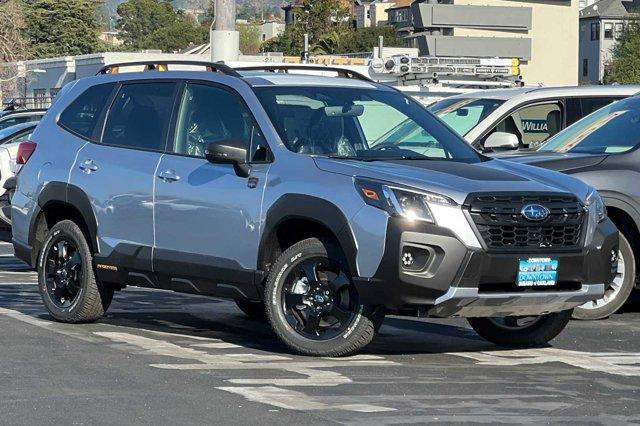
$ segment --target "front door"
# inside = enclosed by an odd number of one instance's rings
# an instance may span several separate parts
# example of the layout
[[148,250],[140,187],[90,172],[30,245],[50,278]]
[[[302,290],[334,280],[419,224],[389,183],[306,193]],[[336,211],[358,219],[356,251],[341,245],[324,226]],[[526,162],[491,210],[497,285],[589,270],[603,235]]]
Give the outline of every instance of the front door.
[[161,160],[155,177],[155,243],[153,257],[154,269],[163,287],[186,292],[192,292],[232,297],[256,297],[254,282],[260,233],[260,207],[269,165],[265,162],[252,164],[250,177],[238,175],[231,164],[211,164],[204,156],[207,143],[229,140],[245,145],[250,155],[260,145],[265,147],[261,134],[240,96],[220,86],[203,84],[186,84],[182,97],[172,149]]

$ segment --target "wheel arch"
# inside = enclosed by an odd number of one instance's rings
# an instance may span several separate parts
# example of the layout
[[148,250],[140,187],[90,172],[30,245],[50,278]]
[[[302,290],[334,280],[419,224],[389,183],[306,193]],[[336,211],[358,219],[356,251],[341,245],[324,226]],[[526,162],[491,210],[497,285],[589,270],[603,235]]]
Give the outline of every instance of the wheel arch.
[[[640,216],[636,210],[631,205],[624,201],[617,198],[603,196],[608,215],[611,220],[630,243],[635,257],[636,270],[640,272]],[[636,281],[636,288],[640,287],[640,282]]]
[[317,197],[299,194],[291,194],[283,196],[270,207],[267,213],[258,253],[257,268],[267,272],[270,266],[281,253],[293,244],[304,239],[312,237],[323,237],[331,239],[339,245],[345,255],[351,274],[357,274],[356,256],[357,247],[347,219],[342,211],[334,204],[328,201]]
[[97,221],[88,197],[80,188],[66,183],[56,182],[50,182],[38,196],[37,213],[32,216],[29,235],[29,244],[32,248],[32,261],[33,265],[48,230],[57,222],[67,219],[74,221],[86,234],[90,248],[95,253],[99,251],[97,236]]

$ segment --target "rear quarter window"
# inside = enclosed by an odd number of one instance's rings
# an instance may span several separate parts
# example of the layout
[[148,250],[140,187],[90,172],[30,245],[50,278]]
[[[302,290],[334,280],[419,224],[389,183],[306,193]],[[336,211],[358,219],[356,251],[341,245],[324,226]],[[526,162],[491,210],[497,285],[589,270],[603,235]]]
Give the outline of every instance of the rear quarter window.
[[94,134],[100,117],[103,111],[116,83],[107,83],[90,87],[80,95],[62,112],[58,121],[59,125],[68,131],[86,139],[96,142],[98,141]]

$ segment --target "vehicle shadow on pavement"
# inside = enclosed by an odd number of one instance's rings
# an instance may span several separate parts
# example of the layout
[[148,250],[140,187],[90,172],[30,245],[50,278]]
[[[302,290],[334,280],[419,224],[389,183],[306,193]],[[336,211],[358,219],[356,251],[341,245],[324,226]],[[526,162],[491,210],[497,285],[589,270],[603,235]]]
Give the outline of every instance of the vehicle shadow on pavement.
[[[168,292],[137,290],[127,290],[117,294],[108,313],[98,324],[59,325],[79,332],[93,333],[100,324],[127,328],[134,331],[163,333],[181,337],[194,337],[218,339],[231,344],[254,350],[287,354],[292,354],[275,336],[268,323],[248,318],[238,310],[232,302],[202,297],[196,297]],[[376,355],[405,355],[427,353],[435,354],[451,352],[486,351],[497,351],[501,349],[482,339],[471,329],[465,326],[429,321],[422,319],[403,318],[390,316],[386,320],[379,333],[370,345],[365,348],[362,353]],[[2,285],[0,289],[0,308],[10,309],[46,321],[53,321],[52,317],[45,311],[36,285]]]

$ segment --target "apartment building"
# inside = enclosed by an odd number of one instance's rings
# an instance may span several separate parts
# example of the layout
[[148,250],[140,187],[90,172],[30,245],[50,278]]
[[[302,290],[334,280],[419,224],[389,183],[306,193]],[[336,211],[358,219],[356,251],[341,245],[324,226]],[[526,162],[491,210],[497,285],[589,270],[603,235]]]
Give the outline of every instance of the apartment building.
[[579,26],[579,81],[585,83],[595,83],[602,82],[607,64],[611,59],[615,43],[622,33],[624,26],[632,16],[640,11],[640,0],[601,0],[587,7],[580,11]]

